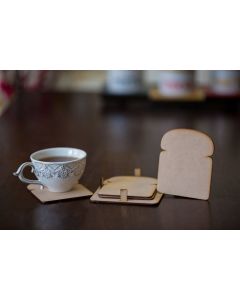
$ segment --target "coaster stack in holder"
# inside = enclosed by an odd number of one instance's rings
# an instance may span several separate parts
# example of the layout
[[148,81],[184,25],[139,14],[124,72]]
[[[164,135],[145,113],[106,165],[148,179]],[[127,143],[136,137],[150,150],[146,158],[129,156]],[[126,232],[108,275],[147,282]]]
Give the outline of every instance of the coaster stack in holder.
[[154,205],[159,203],[163,195],[157,191],[157,179],[148,177],[141,177],[141,169],[138,168],[134,170],[135,176],[119,176],[110,178],[106,180],[102,178],[100,181],[100,185],[99,187],[90,200],[93,202],[114,203],[140,205]]

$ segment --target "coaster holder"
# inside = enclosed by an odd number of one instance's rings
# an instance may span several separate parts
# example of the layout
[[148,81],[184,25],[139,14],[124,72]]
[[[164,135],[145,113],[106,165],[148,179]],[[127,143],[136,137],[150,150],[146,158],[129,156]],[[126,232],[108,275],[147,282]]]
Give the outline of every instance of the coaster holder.
[[[129,199],[128,196],[128,189],[120,189],[120,198],[106,198],[100,197],[98,193],[103,186],[104,184],[104,179],[102,176],[100,179],[100,186],[90,199],[90,201],[94,202],[103,203],[116,203],[123,204],[142,205],[155,205],[159,203],[163,195],[162,193],[156,192],[155,197],[152,199]],[[141,168],[135,168],[134,171],[134,176],[139,177],[141,177]]]

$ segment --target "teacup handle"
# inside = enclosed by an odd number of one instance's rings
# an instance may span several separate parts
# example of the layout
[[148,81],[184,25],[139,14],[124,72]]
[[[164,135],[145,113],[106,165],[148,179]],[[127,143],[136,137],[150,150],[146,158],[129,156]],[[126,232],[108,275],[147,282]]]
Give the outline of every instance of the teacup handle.
[[24,178],[23,172],[26,167],[30,166],[32,169],[32,171],[34,167],[32,163],[30,162],[26,162],[22,164],[14,174],[13,172],[13,175],[18,177],[20,180],[21,181],[28,184],[37,184],[42,185],[42,184],[39,180],[35,180],[27,179],[25,176]]

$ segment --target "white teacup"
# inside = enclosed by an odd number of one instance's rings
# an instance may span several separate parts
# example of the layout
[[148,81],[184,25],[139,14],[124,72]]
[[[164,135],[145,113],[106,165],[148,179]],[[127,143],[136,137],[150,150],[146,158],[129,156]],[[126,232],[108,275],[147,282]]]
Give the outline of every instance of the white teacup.
[[[39,184],[48,188],[49,191],[54,192],[65,192],[69,191],[77,184],[83,173],[85,168],[87,155],[85,151],[79,149],[64,147],[57,148],[51,148],[42,150],[35,152],[30,156],[31,162],[27,162],[22,164],[14,174],[14,175],[19,177],[22,182],[30,184]],[[38,180],[31,180],[24,177],[23,172],[25,167],[30,166],[32,167],[32,172],[34,173]]]

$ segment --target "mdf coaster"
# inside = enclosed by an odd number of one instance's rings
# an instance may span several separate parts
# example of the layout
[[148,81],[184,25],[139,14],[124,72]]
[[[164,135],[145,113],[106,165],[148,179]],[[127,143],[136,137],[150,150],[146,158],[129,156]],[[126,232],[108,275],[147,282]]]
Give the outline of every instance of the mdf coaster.
[[128,193],[127,189],[121,189],[120,193],[120,197],[119,199],[115,198],[103,198],[99,196],[99,192],[101,188],[100,186],[90,199],[90,201],[94,202],[103,203],[116,203],[123,204],[142,205],[155,205],[159,203],[162,198],[163,194],[158,192],[155,195],[153,199],[129,199],[128,197]]
[[88,197],[92,196],[93,193],[81,184],[77,184],[71,191],[67,192],[60,193],[56,192],[50,192],[45,186],[42,190],[40,185],[32,184],[31,184],[27,186],[27,189],[37,198],[43,203],[58,201],[75,198],[79,198]]
[[162,152],[160,153],[158,175],[158,184],[157,189],[159,192],[177,196],[193,198],[204,200],[208,200],[210,192],[212,169],[212,157],[214,150],[214,144],[210,137],[204,133],[190,129],[174,129],[167,132],[162,138],[161,143]]
[[118,176],[114,177],[102,181],[102,186],[98,193],[100,198],[116,198],[120,199],[120,193],[121,189],[128,189],[128,199],[153,199],[155,198],[157,183],[157,179],[148,177],[132,176]]

